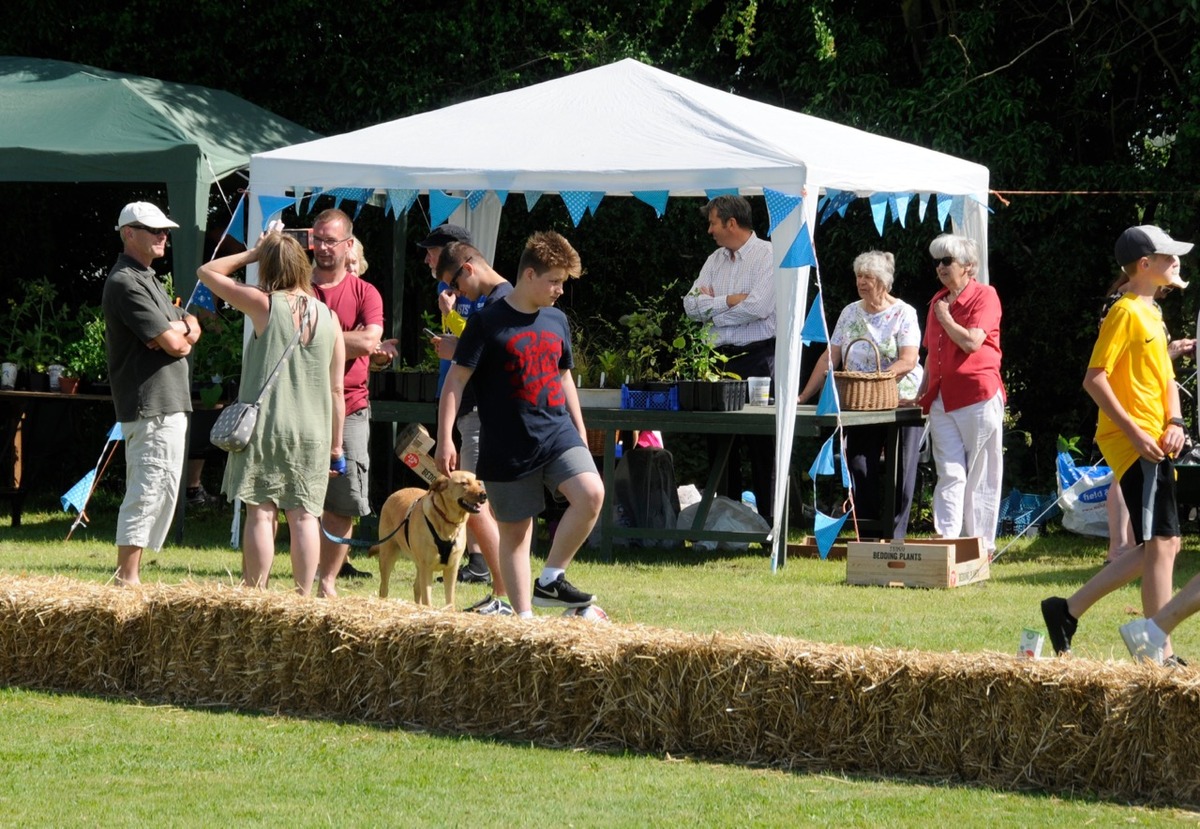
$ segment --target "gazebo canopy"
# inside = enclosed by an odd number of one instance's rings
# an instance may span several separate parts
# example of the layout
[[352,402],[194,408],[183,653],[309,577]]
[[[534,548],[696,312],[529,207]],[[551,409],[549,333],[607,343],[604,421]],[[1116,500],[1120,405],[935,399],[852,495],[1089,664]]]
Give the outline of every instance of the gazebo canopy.
[[[210,185],[220,178],[247,165],[251,154],[319,137],[315,133],[224,91],[101,70],[80,64],[20,57],[0,57],[0,180],[38,182],[165,182],[170,203],[164,206],[180,227],[172,240],[176,286],[190,287],[200,261]],[[120,204],[112,210],[114,224]]]
[[773,220],[771,240],[775,250],[778,333],[776,354],[778,462],[774,545],[780,544],[782,507],[796,415],[801,328],[807,305],[807,266],[799,266],[816,224],[817,197],[821,192],[873,198],[875,210],[937,195],[938,208],[964,233],[978,240],[983,257],[980,274],[986,280],[988,170],[979,164],[704,86],[627,58],[606,66],[328,138],[255,155],[250,164],[250,187],[258,198],[250,204],[251,228],[260,227],[264,204],[274,205],[313,192],[337,191],[360,201],[383,196],[394,210],[406,210],[418,192],[429,192],[433,222],[445,216],[446,199],[472,204],[464,219],[484,254],[493,254],[500,206],[510,193],[561,194],[575,218],[606,196],[631,195],[659,205],[669,197],[710,195],[727,192],[774,197],[787,214]]

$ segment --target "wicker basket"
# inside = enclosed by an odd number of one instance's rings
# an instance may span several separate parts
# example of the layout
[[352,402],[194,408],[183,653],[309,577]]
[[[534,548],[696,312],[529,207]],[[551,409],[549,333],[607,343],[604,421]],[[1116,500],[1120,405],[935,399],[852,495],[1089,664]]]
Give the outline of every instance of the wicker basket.
[[603,456],[605,451],[605,431],[598,429],[587,429],[586,433],[588,448],[589,452],[594,456]]
[[858,338],[849,342],[843,351],[843,363],[851,347],[856,343],[863,342],[871,346],[874,351],[876,359],[876,372],[835,371],[834,376],[841,410],[870,411],[893,409],[898,406],[898,390],[895,378],[890,372],[881,370],[881,359],[878,347],[870,339]]

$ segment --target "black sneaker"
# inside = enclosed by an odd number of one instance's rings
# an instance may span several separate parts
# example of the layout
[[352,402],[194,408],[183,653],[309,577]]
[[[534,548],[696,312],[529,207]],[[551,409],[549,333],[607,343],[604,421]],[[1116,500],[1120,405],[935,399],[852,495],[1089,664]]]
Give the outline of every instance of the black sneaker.
[[568,582],[561,573],[554,582],[544,586],[536,578],[533,585],[532,604],[539,607],[552,607],[575,608],[589,606],[595,602],[595,596],[580,591]]
[[1175,654],[1174,654],[1165,658],[1163,664],[1168,667],[1181,668],[1189,667],[1187,661]]
[[471,612],[486,615],[515,616],[515,613],[512,607],[506,600],[494,597],[490,593],[486,598],[465,609],[465,612]]
[[186,493],[187,505],[192,508],[204,508],[215,503],[217,499],[208,493],[202,485],[195,487],[190,487],[186,489]]
[[369,579],[373,577],[371,573],[359,570],[351,565],[350,561],[347,559],[343,564],[338,574],[337,578],[360,579]]
[[1078,620],[1069,614],[1067,600],[1060,597],[1051,597],[1041,601],[1041,610],[1055,654],[1060,656],[1071,651],[1071,639],[1077,628]]
[[492,580],[489,572],[485,571],[481,573],[472,570],[469,564],[460,568],[457,575],[457,581],[460,583],[470,583],[491,584]]

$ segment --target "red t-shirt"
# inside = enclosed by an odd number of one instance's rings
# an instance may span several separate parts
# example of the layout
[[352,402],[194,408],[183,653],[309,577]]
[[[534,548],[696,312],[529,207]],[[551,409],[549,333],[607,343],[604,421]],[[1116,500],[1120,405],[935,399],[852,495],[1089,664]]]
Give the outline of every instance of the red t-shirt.
[[1000,371],[1001,361],[1000,336],[1001,306],[995,288],[972,279],[949,308],[954,321],[966,328],[979,328],[985,332],[984,341],[978,350],[970,355],[957,346],[945,332],[934,311],[935,304],[950,292],[944,288],[933,296],[927,315],[924,343],[927,350],[926,367],[926,390],[919,403],[927,415],[931,405],[940,392],[947,413],[991,398],[999,391],[1004,392]]
[[[313,286],[318,297],[337,314],[344,332],[371,325],[383,326],[383,305],[381,296],[374,286],[348,272],[344,279],[335,286]],[[347,416],[367,407],[369,401],[367,385],[369,370],[369,354],[345,361],[344,394]]]

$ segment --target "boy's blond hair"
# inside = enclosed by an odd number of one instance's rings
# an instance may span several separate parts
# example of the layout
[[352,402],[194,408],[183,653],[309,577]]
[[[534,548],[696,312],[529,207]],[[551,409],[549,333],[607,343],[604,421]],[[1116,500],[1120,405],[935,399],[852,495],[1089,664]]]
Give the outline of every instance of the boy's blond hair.
[[553,269],[562,269],[569,278],[578,278],[583,271],[579,254],[562,235],[554,231],[539,231],[531,235],[527,241],[518,266],[518,275],[524,274],[526,268],[532,268],[536,274],[541,275]]

